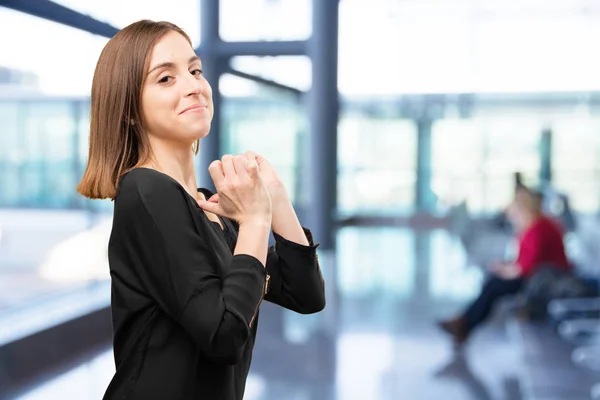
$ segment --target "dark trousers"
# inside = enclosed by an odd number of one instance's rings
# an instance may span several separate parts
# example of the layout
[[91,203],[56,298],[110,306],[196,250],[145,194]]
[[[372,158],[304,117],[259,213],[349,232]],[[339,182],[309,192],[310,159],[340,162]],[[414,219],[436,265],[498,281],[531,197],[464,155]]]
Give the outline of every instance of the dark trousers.
[[517,293],[523,285],[524,279],[520,278],[514,279],[504,279],[494,276],[487,281],[483,287],[481,292],[476,300],[469,306],[464,315],[466,319],[468,330],[470,331],[485,320],[488,317],[497,301],[504,296]]

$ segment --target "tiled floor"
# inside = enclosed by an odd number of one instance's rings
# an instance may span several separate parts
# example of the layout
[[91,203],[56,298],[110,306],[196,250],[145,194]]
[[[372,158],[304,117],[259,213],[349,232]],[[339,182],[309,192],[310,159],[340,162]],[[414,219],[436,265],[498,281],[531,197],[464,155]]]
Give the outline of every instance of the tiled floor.
[[[458,242],[443,231],[416,233],[406,229],[380,228],[347,228],[339,232],[335,274],[329,263],[334,258],[327,254],[320,256],[328,285],[328,304],[324,313],[308,316],[293,314],[268,304],[263,305],[252,371],[247,384],[246,400],[455,400],[520,399],[519,383],[520,366],[518,348],[507,336],[504,323],[498,317],[478,332],[463,353],[455,353],[446,337],[436,329],[434,321],[455,312],[478,291],[482,276],[479,269],[465,267],[465,256]],[[114,370],[110,348],[104,353],[21,396],[17,400],[96,400],[101,398]]]

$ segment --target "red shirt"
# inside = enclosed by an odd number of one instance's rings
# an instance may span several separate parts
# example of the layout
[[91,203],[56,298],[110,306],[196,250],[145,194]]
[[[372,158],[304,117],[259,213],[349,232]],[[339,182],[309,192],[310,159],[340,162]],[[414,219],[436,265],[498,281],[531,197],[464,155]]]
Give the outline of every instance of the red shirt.
[[563,240],[563,233],[559,224],[547,217],[542,216],[523,232],[519,240],[519,253],[516,263],[521,267],[522,277],[530,277],[540,265],[552,265],[556,267],[568,269],[569,265],[566,255]]

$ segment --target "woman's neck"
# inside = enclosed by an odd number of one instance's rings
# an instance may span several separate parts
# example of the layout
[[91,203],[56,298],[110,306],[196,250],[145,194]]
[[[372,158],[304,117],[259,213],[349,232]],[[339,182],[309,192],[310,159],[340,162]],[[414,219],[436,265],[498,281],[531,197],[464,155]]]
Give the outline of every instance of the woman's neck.
[[533,213],[529,215],[525,217],[524,217],[521,230],[524,231],[528,230],[532,226],[541,218],[541,214],[539,213]]
[[193,154],[191,148],[173,148],[170,146],[166,146],[161,143],[152,143],[152,150],[150,158],[140,166],[155,169],[170,176],[182,185],[188,193],[196,199],[205,197],[197,191],[196,175],[194,165]]

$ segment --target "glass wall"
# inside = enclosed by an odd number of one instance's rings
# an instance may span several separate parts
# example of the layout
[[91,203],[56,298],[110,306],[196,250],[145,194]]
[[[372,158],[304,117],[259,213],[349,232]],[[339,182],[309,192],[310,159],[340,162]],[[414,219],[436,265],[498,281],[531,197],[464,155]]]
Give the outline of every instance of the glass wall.
[[[501,210],[511,199],[515,172],[521,172],[527,184],[538,185],[540,181],[542,131],[549,129],[552,133],[551,157],[553,186],[571,197],[574,210],[585,213],[595,213],[600,206],[600,187],[598,183],[600,146],[595,134],[598,127],[598,117],[563,111],[553,112],[550,119],[546,110],[477,112],[473,116],[462,118],[450,116],[434,120],[431,132],[431,188],[438,200],[437,210],[442,211],[446,205],[466,200],[471,211],[477,214],[490,214]],[[3,119],[0,152],[0,207],[50,209],[85,209],[110,211],[110,201],[86,201],[74,189],[86,164],[89,127],[89,100],[54,98],[29,100],[0,98],[0,115]],[[350,106],[340,119],[338,136],[338,211],[341,216],[360,215],[392,216],[409,215],[414,212],[416,201],[418,125],[415,119],[380,112],[366,111],[357,106]],[[222,152],[237,153],[252,149],[268,157],[280,171],[293,198],[298,201],[302,183],[299,177],[303,160],[310,163],[310,154],[305,153],[308,127],[303,99],[292,92],[264,87],[253,82],[230,75],[222,77],[224,131]],[[377,108],[385,109],[389,106],[382,102]]]
[[278,56],[274,57],[268,56],[263,57],[251,56],[237,56],[231,58],[231,68],[276,82],[283,85],[304,91],[309,91],[311,84],[311,62],[309,57],[305,56]]
[[541,123],[534,114],[517,116],[514,112],[503,113],[479,113],[471,119],[442,119],[435,122],[432,129],[432,187],[438,198],[450,204],[465,200],[471,212],[478,213],[496,213],[508,205],[514,192],[514,172],[521,172],[528,183],[537,184],[540,165],[540,155],[539,146],[542,129]]
[[417,146],[417,132],[415,123],[408,119],[395,118],[371,112],[352,111],[343,114],[338,127],[338,211],[340,216],[347,216],[359,213],[378,216],[393,215],[405,215],[414,211],[415,195]]
[[19,107],[16,102],[0,102],[0,120],[3,121],[0,130],[0,186],[2,190],[0,203],[5,207],[16,206],[19,202],[19,185],[18,172],[21,161],[21,157],[16,150],[20,147],[18,134],[20,127],[18,111]]
[[[533,95],[489,95],[473,98],[462,110],[451,100],[443,100],[439,103],[424,100],[419,96],[406,96],[399,100],[376,98],[368,102],[349,99],[345,100],[338,133],[338,210],[341,216],[406,216],[415,212],[417,185],[428,185],[427,172],[431,175],[430,188],[436,200],[429,212],[443,216],[449,206],[465,201],[471,213],[481,216],[497,214],[508,205],[514,192],[514,174],[519,171],[527,185],[538,187],[543,184],[541,175],[544,162],[550,163],[552,175],[551,187],[570,197],[575,213],[594,214],[600,209],[599,152],[597,104],[579,100],[581,96],[569,94],[540,94]],[[421,152],[424,156],[423,175],[419,181],[417,171],[418,137],[428,132],[419,132],[419,121],[422,115],[431,115],[431,142],[423,142]],[[544,161],[544,131],[551,131],[550,160]]]
[[[99,282],[107,282],[108,270],[106,259],[107,234],[109,230],[104,219],[109,213],[90,213],[89,210],[110,209],[111,203],[86,201],[75,192],[86,161],[89,126],[89,97],[92,78],[97,59],[107,39],[92,35],[82,31],[8,9],[0,6],[0,34],[5,38],[13,38],[0,41],[0,167],[0,315],[35,306],[37,299],[50,297],[76,289],[89,288]],[[27,328],[14,325],[14,332],[25,332]],[[23,314],[18,323],[30,323],[28,317]],[[75,306],[66,312],[74,312]]]
[[250,150],[254,151],[268,159],[276,169],[284,183],[292,200],[297,203],[302,203],[303,199],[299,196],[302,183],[300,177],[301,160],[304,159],[306,139],[307,120],[302,99],[295,94],[284,90],[270,88],[252,81],[225,74],[221,79],[222,92],[224,96],[222,103],[222,153],[239,154]]
[[552,171],[553,181],[557,188],[569,194],[574,209],[588,214],[597,213],[600,209],[600,119],[597,114],[591,114],[584,109],[583,111],[577,110],[571,115],[557,115],[552,124]]
[[11,142],[7,148],[12,152],[11,157],[7,157],[5,167],[9,171],[5,176],[17,180],[18,185],[12,185],[8,182],[0,182],[1,185],[10,189],[0,199],[4,206],[17,206],[27,208],[66,208],[73,206],[74,192],[79,173],[77,166],[73,162],[73,155],[76,151],[77,135],[75,131],[74,114],[76,103],[60,102],[34,102],[19,103],[14,115],[19,117],[19,129],[3,131],[3,139]]
[[[0,45],[0,68],[6,71],[0,84],[0,96],[5,97],[29,96],[35,98],[43,96],[89,96],[93,74],[98,57],[107,39],[100,37],[69,27],[1,7],[0,12],[0,32],[6,37],[18,38],[18,40],[1,40]],[[34,32],[43,32],[43,34],[31,34]]]

